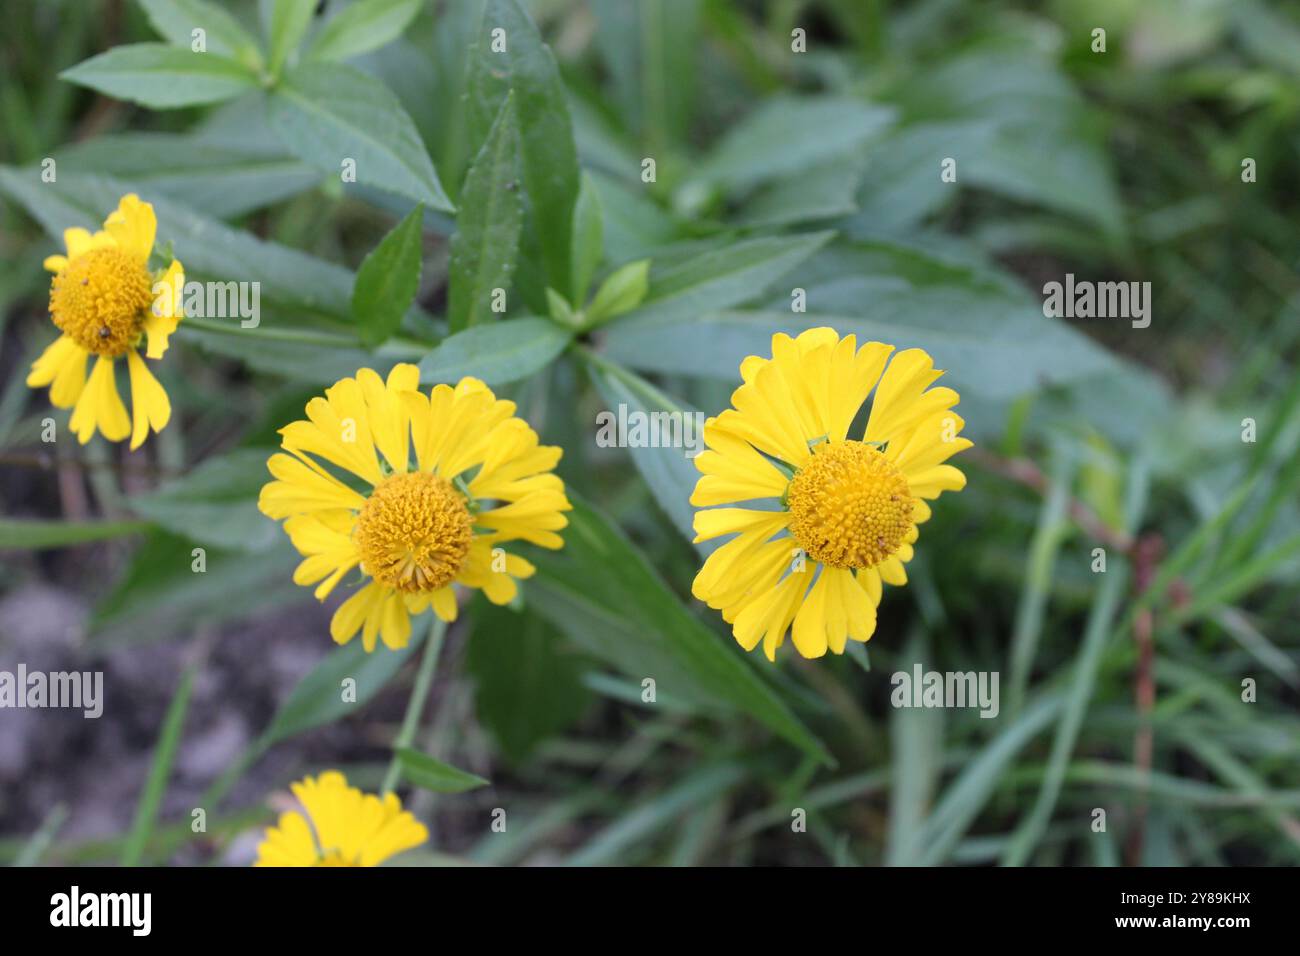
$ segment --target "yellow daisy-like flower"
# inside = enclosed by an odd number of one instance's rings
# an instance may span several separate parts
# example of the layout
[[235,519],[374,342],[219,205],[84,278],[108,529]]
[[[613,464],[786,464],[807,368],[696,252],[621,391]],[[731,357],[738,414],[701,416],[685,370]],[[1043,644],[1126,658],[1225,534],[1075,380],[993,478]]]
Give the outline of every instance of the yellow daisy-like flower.
[[281,814],[276,827],[268,828],[254,867],[374,867],[395,855],[426,842],[428,830],[408,812],[402,810],[399,798],[391,792],[379,797],[349,786],[343,774],[330,770],[316,778],[308,777],[290,786],[307,815],[292,811]]
[[[845,652],[846,640],[866,641],[873,635],[883,583],[903,586],[920,525],[932,515],[926,500],[965,486],[965,475],[944,461],[973,443],[958,436],[965,422],[950,409],[960,400],[950,387],[928,387],[941,375],[926,352],[913,348],[889,357],[894,347],[873,341],[857,349],[854,335],[842,338],[831,328],[815,328],[797,336],[774,335],[771,359],[750,355],[740,366],[743,383],[732,395],[732,407],[704,424],[707,449],[695,459],[701,474],[690,501],[697,507],[753,502],[765,507],[720,507],[695,513],[696,542],[734,534],[708,558],[692,584],[695,596],[721,612],[746,651],[762,643],[770,661],[790,630],[795,647],[805,658]],[[848,439],[849,429],[874,387],[875,393],[862,439]]]
[[307,421],[296,421],[280,430],[284,451],[269,458],[268,467],[275,480],[262,487],[258,508],[272,519],[282,519],[294,546],[306,557],[293,574],[298,585],[317,584],[315,596],[322,601],[354,566],[370,580],[339,606],[330,623],[333,640],[344,645],[361,630],[366,651],[373,651],[378,637],[391,649],[405,647],[410,637],[410,617],[431,607],[442,620],[453,621],[458,613],[453,584],[480,589],[495,604],[507,604],[517,593],[516,581],[533,575],[534,565],[500,546],[520,539],[546,548],[559,549],[570,506],[555,468],[562,449],[539,445],[536,431],[515,415],[515,403],[498,399],[483,382],[466,376],[454,387],[439,384],[426,395],[420,392],[417,366],[400,363],[384,379],[368,368],[340,381],[306,404]]
[[[161,359],[182,316],[179,301],[185,278],[180,261],[172,261],[167,269],[152,273],[148,267],[157,227],[153,206],[128,193],[105,221],[104,229],[93,234],[79,227],[64,230],[67,254],[45,258],[44,267],[54,273],[50,293],[50,317],[62,333],[33,364],[25,384],[34,388],[50,386],[50,401],[58,408],[73,408],[70,424],[80,443],[86,444],[97,430],[112,442],[131,437],[130,449],[139,448],[151,430],[158,432],[169,422],[171,411],[168,396],[137,351],[144,342],[148,359]],[[132,416],[128,416],[116,385],[115,360],[126,357],[132,400]],[[86,362],[91,355],[96,357],[90,377],[86,378]]]

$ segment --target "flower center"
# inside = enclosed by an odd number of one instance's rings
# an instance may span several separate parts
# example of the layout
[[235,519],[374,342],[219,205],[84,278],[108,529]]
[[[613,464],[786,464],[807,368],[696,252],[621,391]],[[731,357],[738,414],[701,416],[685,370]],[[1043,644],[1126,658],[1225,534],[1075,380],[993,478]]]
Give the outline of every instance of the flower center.
[[814,446],[811,460],[794,475],[787,492],[791,534],[808,556],[825,565],[838,568],[862,568],[875,566],[898,550],[913,525],[913,502],[905,476],[875,447],[855,440]]
[[331,850],[320,854],[315,864],[316,867],[326,868],[341,867],[355,867],[360,865],[345,858],[340,850]]
[[459,571],[471,543],[473,522],[464,498],[447,480],[428,472],[417,471],[391,475],[375,487],[359,514],[354,534],[362,559],[363,569],[379,582],[400,591],[408,592],[436,590],[450,582]]
[[138,339],[145,313],[153,301],[151,276],[142,261],[114,246],[87,251],[71,260],[51,281],[50,310],[55,325],[85,349],[99,355],[116,356],[124,354]]

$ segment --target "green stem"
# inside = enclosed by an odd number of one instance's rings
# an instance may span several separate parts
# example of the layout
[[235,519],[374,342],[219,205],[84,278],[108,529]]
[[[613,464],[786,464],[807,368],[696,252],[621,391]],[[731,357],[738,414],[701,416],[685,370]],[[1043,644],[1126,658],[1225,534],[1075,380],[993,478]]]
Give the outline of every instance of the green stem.
[[393,790],[399,781],[401,773],[400,761],[397,752],[412,745],[417,731],[433,678],[435,667],[445,636],[447,627],[446,623],[434,613],[431,617],[433,621],[403,721],[393,745],[394,755],[390,762],[380,792],[385,794]]

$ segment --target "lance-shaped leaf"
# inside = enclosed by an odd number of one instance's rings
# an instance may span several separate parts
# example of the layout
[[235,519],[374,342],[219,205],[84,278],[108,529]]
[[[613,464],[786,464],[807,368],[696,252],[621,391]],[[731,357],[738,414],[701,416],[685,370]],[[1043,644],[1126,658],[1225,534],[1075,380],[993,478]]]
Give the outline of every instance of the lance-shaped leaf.
[[579,169],[566,97],[555,60],[519,0],[486,0],[468,61],[467,89],[470,143],[484,141],[506,95],[513,90],[521,144],[521,169],[532,218],[531,249],[545,272],[545,285],[571,293],[572,214],[579,188]]
[[420,363],[421,382],[454,384],[465,375],[477,377],[489,385],[498,385],[526,378],[547,365],[568,345],[571,333],[545,318],[531,317],[473,327],[449,337],[427,355]]
[[224,101],[256,88],[257,79],[254,73],[236,61],[213,53],[199,53],[161,43],[143,43],[116,47],[74,66],[60,74],[63,79],[92,88],[114,98],[132,101],[151,108],[168,109]]
[[153,28],[169,42],[175,46],[192,49],[198,38],[196,31],[203,31],[201,35],[207,52],[228,56],[256,70],[262,63],[257,41],[227,12],[210,0],[139,0]]
[[457,231],[451,242],[448,319],[450,328],[454,332],[493,318],[493,300],[499,288],[503,296],[508,289],[517,261],[523,209],[518,180],[518,124],[514,106],[514,95],[509,93],[503,103],[486,141],[468,172],[461,196]]
[[406,196],[442,211],[453,210],[412,119],[397,99],[382,83],[351,67],[336,63],[309,62],[291,71],[268,98],[269,121],[287,147],[304,160],[336,175],[353,172],[357,183]]
[[311,59],[344,60],[381,47],[400,36],[421,8],[422,0],[359,0],[344,9],[325,24],[311,43],[306,55]]
[[352,295],[352,312],[362,341],[370,345],[380,344],[397,332],[403,316],[414,300],[418,289],[421,270],[421,229],[424,207],[417,203],[416,207],[396,226],[364,260],[357,274]]
[[741,710],[817,759],[832,763],[822,746],[748,662],[731,637],[714,633],[682,605],[643,554],[606,518],[570,490],[573,505],[563,549],[531,556],[539,569],[526,590],[530,608],[548,618],[591,655],[607,661],[638,682],[652,677],[658,694],[671,695],[700,710],[716,713]]

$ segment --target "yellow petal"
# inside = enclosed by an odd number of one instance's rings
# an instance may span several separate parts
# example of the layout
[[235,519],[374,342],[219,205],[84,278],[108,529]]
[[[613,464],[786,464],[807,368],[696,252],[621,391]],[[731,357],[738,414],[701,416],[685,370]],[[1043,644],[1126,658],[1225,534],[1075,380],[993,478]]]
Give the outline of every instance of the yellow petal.
[[71,408],[80,397],[85,385],[85,367],[88,353],[70,337],[63,335],[48,346],[33,364],[26,381],[27,385],[33,387],[51,385],[50,400],[57,408]]
[[889,441],[909,431],[920,419],[957,403],[959,397],[951,388],[926,389],[944,373],[933,368],[933,361],[929,354],[920,349],[908,349],[896,354],[885,370],[877,386],[865,434],[865,440],[872,442]]
[[160,359],[168,349],[169,337],[176,329],[183,315],[181,297],[185,282],[183,267],[179,261],[173,261],[165,274],[154,287],[155,300],[145,319],[144,328],[147,338],[146,356],[151,359]]
[[119,441],[131,434],[131,424],[126,409],[116,388],[113,357],[98,356],[90,377],[77,402],[69,424],[81,444],[86,444],[98,429],[109,441]]
[[879,563],[876,568],[883,582],[894,586],[904,586],[907,582],[907,575],[903,563],[896,554]]
[[84,228],[73,227],[64,230],[63,236],[68,259],[73,259],[92,249],[111,247],[117,246],[116,241],[108,232],[98,231],[93,234]]
[[[332,639],[339,644],[346,644],[353,639],[385,597],[385,589],[379,584],[372,582],[356,592],[340,605],[331,619],[330,630]],[[373,638],[371,644],[365,648],[368,652],[374,649]]]
[[134,451],[143,443],[151,427],[154,432],[160,432],[170,421],[171,407],[167,393],[148,368],[145,362],[135,350],[131,348],[126,355],[130,380],[133,412],[133,425],[130,448]]
[[794,620],[791,635],[796,648],[804,658],[817,658],[825,655],[828,646],[827,635],[827,619],[829,583],[829,576],[822,572],[804,600]]
[[381,637],[386,647],[395,650],[407,647],[411,632],[410,620],[401,595],[396,592],[390,592],[381,606],[381,618],[380,627]]
[[122,196],[118,208],[105,219],[105,229],[116,241],[119,247],[145,261],[149,258],[154,242],[156,230],[156,219],[153,208],[149,203],[143,202],[133,193]]
[[254,867],[309,867],[315,865],[318,856],[313,835],[306,819],[298,812],[285,812],[279,818],[278,827],[267,828],[265,839],[257,848],[258,854]]

